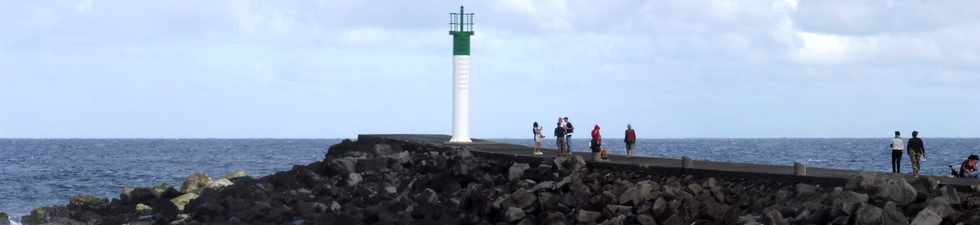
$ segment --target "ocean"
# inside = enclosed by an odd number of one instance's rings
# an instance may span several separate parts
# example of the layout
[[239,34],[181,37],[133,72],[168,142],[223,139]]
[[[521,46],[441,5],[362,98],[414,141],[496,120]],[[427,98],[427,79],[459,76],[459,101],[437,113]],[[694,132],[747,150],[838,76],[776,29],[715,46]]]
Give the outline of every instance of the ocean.
[[0,210],[9,214],[16,220],[38,207],[66,204],[71,197],[80,194],[87,194],[109,198],[118,198],[123,186],[149,186],[166,183],[179,188],[185,178],[195,172],[204,172],[213,177],[219,177],[234,170],[243,170],[252,176],[262,176],[291,169],[292,165],[306,164],[322,159],[330,145],[338,143],[341,139],[0,139]]
[[[198,170],[217,178],[230,171],[243,170],[255,177],[290,169],[292,165],[305,164],[322,159],[329,146],[338,142],[342,139],[0,139],[0,210],[18,219],[34,208],[65,203],[74,195],[87,194],[109,198],[116,198],[124,186],[149,186],[165,183],[179,187],[185,177]],[[873,171],[890,171],[890,138],[838,138],[822,139],[774,138],[770,139],[639,139],[636,154],[660,157],[677,158],[687,156],[695,159],[765,164],[790,165],[794,162],[802,162],[812,167],[819,167]],[[968,154],[980,154],[980,138],[930,138],[925,140],[929,156],[922,166],[924,175],[948,175],[947,165],[960,163]],[[612,154],[624,154],[622,139],[606,139],[605,144]],[[588,151],[589,139],[574,139],[572,146],[575,151]],[[492,139],[500,142],[531,146],[531,139]],[[555,148],[554,138],[545,139],[545,148]],[[907,156],[903,162],[903,172],[910,172]]]

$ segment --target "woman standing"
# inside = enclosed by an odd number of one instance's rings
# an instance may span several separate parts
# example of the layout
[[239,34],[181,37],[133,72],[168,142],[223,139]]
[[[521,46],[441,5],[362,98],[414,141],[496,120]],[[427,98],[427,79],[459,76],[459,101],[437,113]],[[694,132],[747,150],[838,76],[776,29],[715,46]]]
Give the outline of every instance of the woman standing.
[[537,122],[534,122],[532,131],[533,133],[533,138],[534,142],[533,153],[535,155],[542,155],[541,147],[543,139],[545,136],[541,133],[542,129]]
[[597,123],[591,133],[592,140],[591,141],[591,146],[594,157],[594,160],[601,160],[601,146],[602,142],[600,130],[600,127]]

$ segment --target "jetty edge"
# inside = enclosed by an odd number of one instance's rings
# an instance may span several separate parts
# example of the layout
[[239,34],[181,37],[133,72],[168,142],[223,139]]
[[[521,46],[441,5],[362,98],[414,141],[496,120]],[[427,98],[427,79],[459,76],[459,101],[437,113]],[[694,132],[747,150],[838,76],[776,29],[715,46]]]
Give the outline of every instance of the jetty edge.
[[67,205],[38,208],[22,218],[22,224],[420,224],[666,224],[980,224],[980,194],[970,181],[923,176],[917,178],[880,173],[826,170],[808,167],[806,176],[797,175],[793,167],[634,157],[628,159],[615,157],[608,161],[586,161],[582,154],[556,158],[531,155],[530,148],[477,139],[469,144],[450,144],[446,135],[360,135],[356,141],[345,140],[330,147],[324,159],[264,177],[235,176],[213,180],[203,174],[192,174],[179,190],[173,187],[126,188],[119,198],[106,199],[89,196],[75,196]]

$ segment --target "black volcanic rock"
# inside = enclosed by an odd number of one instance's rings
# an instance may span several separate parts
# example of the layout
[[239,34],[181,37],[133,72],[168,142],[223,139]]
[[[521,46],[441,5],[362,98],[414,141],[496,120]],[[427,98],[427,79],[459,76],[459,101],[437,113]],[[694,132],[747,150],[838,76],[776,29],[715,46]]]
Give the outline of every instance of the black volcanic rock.
[[[232,185],[220,188],[205,188],[180,211],[170,200],[182,193],[168,189],[137,188],[127,189],[117,201],[81,197],[67,206],[42,207],[24,218],[24,224],[352,224],[466,224],[474,225],[519,224],[571,225],[576,224],[663,224],[909,224],[911,220],[934,221],[938,219],[944,224],[973,224],[980,219],[980,195],[974,192],[961,192],[923,177],[906,182],[903,178],[868,175],[856,179],[848,185],[818,185],[780,178],[748,178],[737,175],[714,174],[709,176],[697,171],[659,171],[633,167],[611,167],[587,162],[580,157],[539,158],[471,152],[464,147],[377,139],[365,139],[357,141],[346,140],[330,147],[323,160],[259,178],[239,177],[231,179]],[[153,208],[150,215],[142,215],[136,211],[137,203]]]

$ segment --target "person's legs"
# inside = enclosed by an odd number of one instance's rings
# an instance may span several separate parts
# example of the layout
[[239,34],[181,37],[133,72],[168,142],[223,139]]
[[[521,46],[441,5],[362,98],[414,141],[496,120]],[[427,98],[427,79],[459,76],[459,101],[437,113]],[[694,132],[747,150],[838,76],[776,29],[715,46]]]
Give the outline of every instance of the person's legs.
[[632,143],[627,143],[627,147],[626,145],[627,151],[627,156],[632,156],[633,148],[634,148],[634,144]]
[[894,151],[893,149],[892,154],[892,172],[895,173],[900,173],[900,168],[901,168],[900,164],[902,153],[901,151]]
[[571,152],[571,142],[572,138],[570,137],[573,135],[567,135],[565,139],[566,144],[566,148],[567,152]]
[[914,153],[910,153],[909,157],[910,156],[913,173],[914,176],[918,176],[920,171],[920,168],[921,154]]

